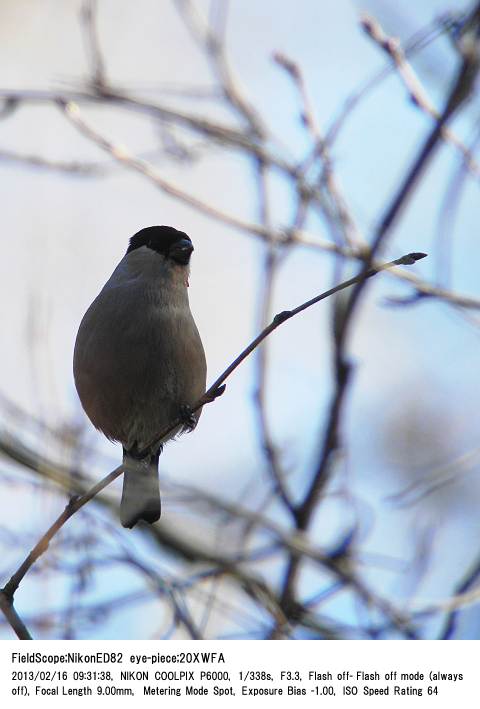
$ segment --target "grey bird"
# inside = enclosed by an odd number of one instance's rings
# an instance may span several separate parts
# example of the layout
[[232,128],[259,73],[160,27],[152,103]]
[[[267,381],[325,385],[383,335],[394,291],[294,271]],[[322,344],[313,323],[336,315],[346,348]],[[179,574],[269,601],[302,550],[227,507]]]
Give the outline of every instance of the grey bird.
[[[201,340],[190,310],[187,289],[193,245],[188,235],[169,226],[153,226],[142,229],[131,238],[126,253],[82,319],[75,343],[73,366],[75,383],[81,403],[92,424],[110,440],[122,442],[123,450],[124,477],[120,519],[123,526],[131,529],[140,519],[152,523],[159,519],[161,511],[158,471],[158,460],[164,443],[183,430],[194,427],[201,413],[189,414],[189,408],[204,394],[206,381],[206,360]],[[184,411],[185,425],[178,427],[159,442],[152,443],[160,432]]]

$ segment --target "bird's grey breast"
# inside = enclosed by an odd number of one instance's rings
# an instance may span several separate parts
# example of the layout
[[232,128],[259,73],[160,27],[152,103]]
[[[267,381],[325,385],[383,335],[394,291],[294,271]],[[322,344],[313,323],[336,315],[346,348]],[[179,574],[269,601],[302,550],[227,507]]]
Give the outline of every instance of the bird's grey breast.
[[121,441],[127,449],[135,445],[142,448],[179,413],[179,409],[183,404],[192,405],[205,390],[206,368],[203,346],[189,307],[185,278],[179,267],[170,267],[161,257],[149,260],[146,269],[137,258],[126,264],[124,258],[85,315],[80,327],[74,359],[74,370],[82,373],[76,380],[82,403],[92,422],[110,438]]

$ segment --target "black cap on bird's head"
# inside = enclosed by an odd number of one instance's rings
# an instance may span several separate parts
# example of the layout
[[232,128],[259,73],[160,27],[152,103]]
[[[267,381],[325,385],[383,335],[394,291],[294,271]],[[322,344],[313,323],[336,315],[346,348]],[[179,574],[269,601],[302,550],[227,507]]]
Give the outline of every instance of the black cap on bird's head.
[[141,247],[145,246],[162,255],[182,265],[187,265],[194,247],[189,236],[184,232],[177,230],[172,227],[163,225],[161,226],[153,226],[142,229],[131,237],[127,251],[127,254]]

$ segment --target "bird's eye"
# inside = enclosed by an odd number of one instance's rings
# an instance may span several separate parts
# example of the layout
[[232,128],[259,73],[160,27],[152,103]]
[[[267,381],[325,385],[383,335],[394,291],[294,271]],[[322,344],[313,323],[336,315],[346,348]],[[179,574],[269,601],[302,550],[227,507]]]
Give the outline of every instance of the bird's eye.
[[189,262],[191,254],[193,250],[193,246],[190,239],[183,238],[174,242],[170,247],[168,254],[169,258],[175,262],[182,265],[187,265]]

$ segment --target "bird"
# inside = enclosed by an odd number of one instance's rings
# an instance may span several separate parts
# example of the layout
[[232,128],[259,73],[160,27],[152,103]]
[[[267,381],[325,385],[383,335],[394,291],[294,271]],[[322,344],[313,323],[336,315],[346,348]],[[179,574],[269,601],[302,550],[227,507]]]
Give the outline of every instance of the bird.
[[[170,226],[162,225],[143,228],[130,238],[127,251],[83,317],[76,338],[73,357],[73,370],[75,385],[83,408],[94,427],[102,432],[109,440],[122,443],[123,449],[123,489],[120,510],[121,525],[131,529],[141,520],[152,524],[160,518],[161,508],[158,468],[159,457],[165,443],[184,431],[194,429],[202,409],[192,413],[191,408],[206,391],[206,358],[201,338],[190,310],[188,294],[191,255],[194,247],[189,235]],[[155,437],[181,415],[184,421],[158,442]]]

